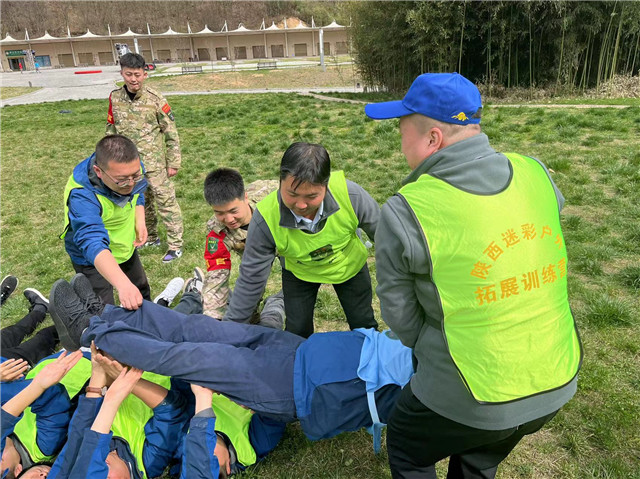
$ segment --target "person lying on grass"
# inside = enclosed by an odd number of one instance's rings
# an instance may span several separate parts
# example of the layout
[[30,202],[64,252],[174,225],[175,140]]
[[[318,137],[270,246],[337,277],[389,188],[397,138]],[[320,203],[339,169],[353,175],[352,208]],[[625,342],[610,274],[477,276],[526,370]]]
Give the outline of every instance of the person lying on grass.
[[61,279],[52,290],[54,321],[66,348],[72,350],[92,342],[115,359],[135,367],[180,379],[214,390],[265,418],[283,423],[299,420],[305,435],[313,440],[331,437],[345,431],[353,431],[364,427],[372,428],[379,448],[379,433],[401,390],[413,373],[410,351],[390,332],[380,333],[372,329],[314,334],[307,340],[288,332],[249,324],[213,321],[206,315],[184,315],[145,300],[136,312],[108,305],[96,317],[83,309],[83,302]]

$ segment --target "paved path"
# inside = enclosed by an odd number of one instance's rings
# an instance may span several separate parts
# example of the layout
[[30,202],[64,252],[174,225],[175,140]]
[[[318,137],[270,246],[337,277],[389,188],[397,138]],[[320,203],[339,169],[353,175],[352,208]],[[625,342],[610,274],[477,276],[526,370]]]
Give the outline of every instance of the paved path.
[[[119,66],[96,66],[92,67],[52,69],[41,69],[40,73],[30,72],[0,72],[0,87],[43,87],[39,90],[22,96],[0,100],[0,107],[7,105],[15,105],[85,99],[106,99],[111,91],[116,87],[115,82],[121,80]],[[169,95],[218,94],[241,93],[269,93],[273,92],[300,93],[306,93],[312,91],[331,92],[360,91],[353,88],[321,88],[236,90],[222,90],[198,92],[183,92],[179,91],[162,93]],[[245,63],[236,63],[232,65],[228,62],[219,62],[201,63],[205,72],[218,72],[249,69],[255,71],[258,63],[249,61]],[[302,60],[278,61],[278,68],[296,68],[314,66],[318,65],[317,61]],[[167,68],[158,76],[181,75],[181,64],[174,64],[170,65],[158,64],[158,68]],[[102,70],[99,74],[78,74],[74,72]],[[335,64],[327,61],[327,67]]]
[[[6,72],[0,73],[0,86],[7,87],[18,87],[39,86],[43,89],[22,96],[0,100],[0,107],[7,105],[31,104],[69,100],[90,99],[107,99],[110,93],[116,86],[115,82],[121,79],[119,66],[101,66],[95,67],[52,69],[42,69],[41,73],[27,72],[23,73],[13,72]],[[314,88],[267,89],[218,90],[210,91],[177,91],[163,92],[165,96],[182,95],[245,94],[276,93],[296,93],[313,96],[315,98],[328,101],[362,104],[368,103],[367,101],[336,98],[319,94],[323,92],[362,92],[362,88],[350,87],[320,87]],[[633,105],[600,105],[578,104],[493,104],[488,107],[531,108],[628,108]],[[227,70],[231,67],[227,64],[214,64],[210,67],[214,70]],[[173,65],[166,71],[170,75],[180,70],[181,66]],[[101,70],[99,74],[75,74],[76,71]],[[299,62],[286,62],[290,64],[317,63],[301,61]],[[245,64],[250,69],[255,64]]]
[[[41,69],[41,73],[29,72],[20,73],[16,72],[5,72],[0,74],[0,86],[5,87],[26,87],[30,86],[43,88],[32,93],[0,101],[0,106],[62,101],[63,100],[92,99],[106,99],[111,91],[116,87],[115,82],[121,78],[119,66],[102,66],[98,67],[51,69]],[[78,71],[89,71],[92,70],[102,70],[102,73],[90,74],[74,74]]]

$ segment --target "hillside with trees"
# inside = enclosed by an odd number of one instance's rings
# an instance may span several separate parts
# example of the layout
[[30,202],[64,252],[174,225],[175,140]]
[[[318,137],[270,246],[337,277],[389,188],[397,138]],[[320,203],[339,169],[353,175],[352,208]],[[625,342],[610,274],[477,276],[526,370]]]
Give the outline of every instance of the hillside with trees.
[[317,2],[299,1],[144,1],[130,2],[99,0],[89,1],[66,1],[50,0],[28,1],[3,1],[0,5],[0,30],[3,39],[9,33],[13,38],[23,39],[26,28],[31,38],[37,38],[47,31],[54,36],[66,36],[68,27],[72,35],[84,34],[88,29],[95,34],[107,34],[109,25],[113,33],[123,33],[130,28],[137,33],[147,33],[147,23],[153,33],[164,32],[171,26],[176,31],[187,32],[187,23],[193,31],[199,31],[206,25],[214,31],[219,31],[227,20],[229,29],[235,29],[240,22],[250,29],[257,29],[264,19],[268,27],[272,22],[282,23],[285,17],[297,17],[310,25],[312,17],[318,25],[328,24],[335,19],[340,22],[349,21],[340,13],[345,10],[340,2],[330,1]]
[[355,2],[350,5],[349,14],[352,19],[352,41],[359,70],[368,84],[381,86],[391,91],[405,91],[415,77],[424,72],[456,71],[479,83],[509,87],[566,86],[583,89],[597,86],[617,75],[638,75],[640,67],[640,2],[610,1],[502,1],[478,2],[465,0],[460,2]]

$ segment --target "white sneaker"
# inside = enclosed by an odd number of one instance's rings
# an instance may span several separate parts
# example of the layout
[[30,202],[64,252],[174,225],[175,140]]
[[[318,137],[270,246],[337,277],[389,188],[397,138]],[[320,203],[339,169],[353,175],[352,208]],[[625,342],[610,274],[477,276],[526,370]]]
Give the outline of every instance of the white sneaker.
[[176,277],[171,280],[167,285],[165,289],[154,299],[154,303],[158,303],[160,300],[164,300],[169,306],[175,298],[182,290],[184,284],[184,280],[180,277]]

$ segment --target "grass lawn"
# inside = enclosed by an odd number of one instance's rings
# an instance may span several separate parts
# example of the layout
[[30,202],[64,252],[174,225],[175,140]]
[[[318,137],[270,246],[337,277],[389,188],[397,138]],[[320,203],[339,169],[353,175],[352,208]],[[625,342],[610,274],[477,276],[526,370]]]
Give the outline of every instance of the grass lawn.
[[[562,218],[569,257],[569,284],[572,307],[584,342],[585,356],[577,395],[543,431],[522,441],[500,469],[499,478],[640,478],[640,321],[640,201],[640,108],[568,110],[487,108],[482,125],[496,149],[514,151],[538,157],[554,170],[553,177],[567,199]],[[238,169],[248,182],[261,178],[276,178],[280,157],[291,142],[301,140],[325,144],[335,167],[362,185],[381,203],[395,192],[409,170],[400,152],[397,120],[376,122],[366,119],[361,105],[324,101],[292,94],[226,95],[171,97],[183,148],[183,166],[175,181],[185,223],[185,255],[167,266],[160,263],[164,249],[144,250],[141,256],[151,282],[152,294],[157,294],[173,276],[188,276],[195,265],[204,266],[203,253],[206,221],[212,213],[203,200],[202,185],[207,172],[222,165]],[[0,183],[2,250],[2,273],[20,277],[20,289],[2,308],[2,325],[14,323],[26,312],[27,302],[19,292],[32,286],[46,293],[58,277],[71,278],[73,271],[59,236],[63,225],[62,189],[74,165],[90,154],[104,132],[106,101],[70,101],[51,104],[5,107],[2,112],[2,159]],[[249,470],[244,477],[321,478],[389,478],[385,448],[379,456],[373,456],[370,437],[362,431],[315,443],[306,440],[297,424],[290,425],[281,444],[259,467]],[[316,310],[317,330],[346,329],[346,323],[333,290],[322,288]],[[278,290],[277,271],[268,288],[268,293]],[[70,114],[59,115],[59,110],[72,110]],[[375,279],[373,257],[369,265]],[[379,316],[378,298],[374,306]]]
[[230,71],[226,72],[190,74],[169,76],[150,76],[146,84],[161,92],[180,91],[207,91],[237,89],[270,89],[332,87],[354,86],[357,80],[353,65],[331,66],[329,63],[324,73],[320,67],[293,68],[266,70]]
[[43,87],[0,87],[0,98],[2,100],[20,96],[40,90]]

